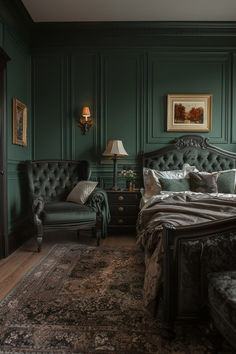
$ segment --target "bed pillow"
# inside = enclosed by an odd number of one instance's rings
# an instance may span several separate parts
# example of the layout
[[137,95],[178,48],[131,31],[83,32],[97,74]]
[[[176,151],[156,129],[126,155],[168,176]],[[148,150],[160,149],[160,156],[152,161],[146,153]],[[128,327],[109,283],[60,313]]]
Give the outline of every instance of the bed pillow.
[[189,178],[173,179],[169,179],[159,178],[162,188],[163,191],[170,191],[177,192],[186,191],[190,191],[190,180]]
[[[227,170],[217,171],[218,174],[219,172],[219,176],[217,180],[218,192],[221,193],[225,193],[234,194],[236,189],[236,169],[230,169],[232,170]],[[201,174],[205,175],[210,174],[207,172],[198,172]]]
[[219,176],[217,180],[218,192],[221,193],[225,193],[234,194],[235,192],[235,178],[236,176],[235,171],[227,170],[228,171],[223,171],[219,172]]
[[99,182],[87,181],[79,181],[67,197],[66,201],[68,201],[80,204],[85,204],[90,195],[94,190],[96,187],[98,183]]
[[144,168],[143,170],[144,190],[144,195],[146,198],[150,198],[154,195],[160,194],[162,187],[159,178],[170,179],[181,179],[187,177],[188,179],[188,173],[192,171],[196,171],[196,170],[195,166],[191,166],[188,164],[184,164],[182,170],[162,171],[157,170],[148,168]]
[[195,192],[208,193],[217,193],[218,191],[217,180],[219,176],[219,173],[205,174],[200,173],[196,172],[191,172],[189,173],[190,181],[190,185],[191,191]]
[[195,166],[191,166],[188,164],[184,164],[182,170],[162,171],[157,170],[148,168],[144,168],[143,171],[144,187],[145,191],[144,195],[148,198],[161,192],[162,188],[159,178],[172,179],[181,179],[186,177],[190,171],[196,171],[196,170]]

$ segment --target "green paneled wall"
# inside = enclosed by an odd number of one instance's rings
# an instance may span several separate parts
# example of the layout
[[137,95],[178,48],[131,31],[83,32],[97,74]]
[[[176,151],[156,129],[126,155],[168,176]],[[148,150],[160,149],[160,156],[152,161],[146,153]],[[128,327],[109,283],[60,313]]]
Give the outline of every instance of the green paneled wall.
[[230,54],[226,53],[206,52],[202,53],[196,52],[184,52],[182,53],[162,54],[150,55],[149,62],[149,84],[148,105],[149,109],[148,124],[148,135],[147,144],[151,146],[147,148],[154,148],[157,141],[161,143],[168,143],[170,139],[175,137],[177,133],[166,132],[166,127],[167,105],[166,98],[168,94],[182,94],[186,93],[199,94],[213,94],[212,125],[212,131],[206,134],[212,143],[228,143],[228,133],[227,129],[230,119],[228,110],[229,106],[229,92],[231,65]]
[[[234,100],[232,105],[232,93],[235,97],[235,55],[233,49],[217,48],[200,50],[196,47],[179,49],[173,48],[130,48],[103,48],[85,49],[77,46],[69,49],[65,47],[58,49],[46,48],[34,51],[34,85],[35,113],[34,117],[35,125],[35,159],[59,157],[58,158],[88,159],[92,162],[93,177],[98,179],[107,186],[111,183],[112,165],[104,162],[102,155],[107,143],[111,139],[122,139],[129,156],[120,161],[120,165],[130,164],[137,168],[140,155],[142,151],[151,151],[169,143],[174,138],[182,133],[166,132],[166,104],[167,94],[182,93],[204,94],[208,93],[213,95],[212,119],[212,132],[202,134],[209,137],[211,143],[216,144],[226,149],[236,152],[235,138],[231,129],[236,123]],[[89,105],[95,122],[95,126],[85,137],[76,123],[84,105]]]
[[[212,131],[203,135],[210,137],[210,142],[216,144],[225,149],[236,152],[236,51],[235,38],[236,28],[234,23],[154,23],[75,23],[67,24],[33,23],[27,14],[20,1],[8,2],[0,0],[0,44],[11,58],[7,70],[8,161],[8,188],[9,232],[13,231],[27,216],[27,182],[23,161],[30,159],[87,159],[91,161],[92,169],[92,179],[98,179],[101,186],[109,187],[112,182],[112,163],[105,163],[102,153],[110,139],[121,139],[129,155],[120,161],[120,166],[128,163],[138,169],[141,152],[161,148],[181,133],[166,132],[166,94],[183,93],[209,93],[213,95]],[[28,106],[27,148],[12,144],[12,100],[14,96]],[[76,123],[81,115],[82,107],[89,105],[96,125],[84,136]]]
[[[0,24],[0,44],[11,59],[7,65],[7,116],[8,144],[7,148],[8,152],[8,230],[9,234],[17,230],[19,226],[27,219],[29,212],[29,207],[26,176],[23,162],[32,158],[31,133],[31,56],[29,50],[29,45],[19,33],[13,29],[13,19],[10,25],[2,17]],[[23,103],[27,105],[28,110],[27,125],[27,147],[12,144],[12,101],[14,97]],[[9,12],[7,18],[9,20]]]
[[[71,157],[74,159],[79,159],[82,157],[91,161],[96,161],[97,157],[97,137],[96,133],[98,130],[98,108],[97,106],[99,93],[97,87],[97,57],[93,53],[89,53],[86,55],[80,55],[76,54],[71,56],[70,79],[70,84],[71,100],[68,102],[70,107],[68,114],[68,121],[70,125],[69,129],[72,129],[71,144]],[[77,123],[81,115],[82,109],[85,105],[90,107],[91,115],[95,120],[96,127],[91,129],[88,135],[82,135],[81,129],[77,127]],[[70,135],[67,136],[70,142]]]

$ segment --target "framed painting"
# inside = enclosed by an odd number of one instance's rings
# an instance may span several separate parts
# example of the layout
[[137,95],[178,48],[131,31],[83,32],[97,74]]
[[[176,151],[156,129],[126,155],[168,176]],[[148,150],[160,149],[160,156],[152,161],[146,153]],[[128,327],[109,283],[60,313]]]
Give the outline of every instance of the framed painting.
[[208,94],[178,94],[174,95],[171,94],[167,96],[167,131],[194,132],[208,132],[211,130],[212,100],[212,95]]
[[23,146],[27,146],[27,109],[26,105],[22,103],[18,100],[14,98],[13,99],[13,144],[15,144]]

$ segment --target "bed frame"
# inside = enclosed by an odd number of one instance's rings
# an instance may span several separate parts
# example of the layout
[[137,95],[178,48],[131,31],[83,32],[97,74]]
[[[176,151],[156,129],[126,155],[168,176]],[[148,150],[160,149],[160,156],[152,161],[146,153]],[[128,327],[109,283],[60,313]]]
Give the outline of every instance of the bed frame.
[[[180,322],[192,321],[197,321],[207,317],[207,273],[214,271],[220,271],[236,269],[236,217],[227,219],[192,225],[193,226],[175,227],[170,224],[164,225],[163,234],[164,261],[163,268],[163,289],[161,301],[163,314],[162,319],[164,326],[169,334],[173,335],[174,325]],[[175,139],[174,143],[161,149],[143,154],[143,162],[142,167],[163,170],[172,170],[181,169],[184,163],[188,163],[195,166],[201,171],[211,172],[236,168],[236,154],[234,153],[225,151],[208,143],[208,139],[200,136],[192,135],[186,135]]]

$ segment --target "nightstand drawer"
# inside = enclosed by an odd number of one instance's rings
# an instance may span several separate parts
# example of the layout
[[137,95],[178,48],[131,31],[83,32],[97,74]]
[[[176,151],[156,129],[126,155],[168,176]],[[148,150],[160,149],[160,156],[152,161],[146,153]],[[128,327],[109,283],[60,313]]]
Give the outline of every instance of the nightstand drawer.
[[117,225],[121,226],[124,225],[130,225],[135,226],[136,224],[137,216],[120,216],[116,215],[118,216],[112,216],[111,219],[110,226]]
[[123,192],[109,193],[108,196],[109,203],[110,205],[115,204],[137,204],[138,202],[138,198],[137,193],[126,193],[122,191]]
[[110,206],[110,209],[111,215],[123,215],[136,216],[137,218],[138,210],[138,206],[134,205],[128,205],[122,204],[124,205],[118,205],[114,204]]

